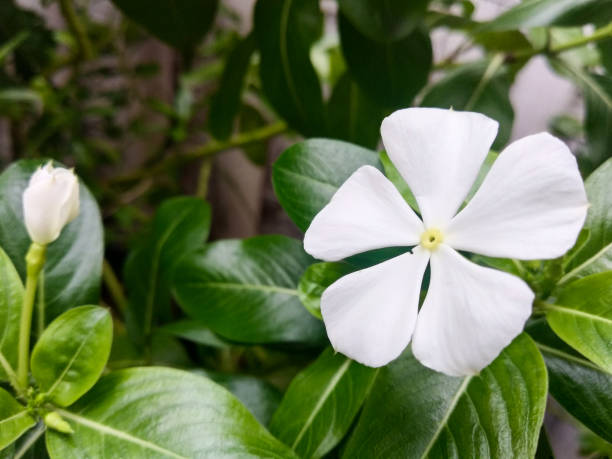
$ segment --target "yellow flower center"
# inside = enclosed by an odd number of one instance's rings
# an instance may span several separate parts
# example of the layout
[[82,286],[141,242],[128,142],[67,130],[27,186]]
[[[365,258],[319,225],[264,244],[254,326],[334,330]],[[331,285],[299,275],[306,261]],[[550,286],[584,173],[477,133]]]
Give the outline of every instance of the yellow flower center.
[[421,246],[427,249],[432,251],[437,249],[438,245],[443,242],[443,234],[439,229],[435,228],[431,228],[423,232],[421,236]]

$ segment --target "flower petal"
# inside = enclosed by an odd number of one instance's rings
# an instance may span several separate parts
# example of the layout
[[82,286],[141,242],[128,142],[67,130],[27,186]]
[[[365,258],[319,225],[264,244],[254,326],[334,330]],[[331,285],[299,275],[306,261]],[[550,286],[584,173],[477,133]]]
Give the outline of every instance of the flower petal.
[[304,240],[304,247],[307,252],[317,258],[328,261],[336,261],[349,256],[374,249],[397,246],[409,246],[417,244],[423,229],[422,223],[389,180],[378,170],[371,166],[363,166],[353,173],[339,189],[328,204],[316,215],[306,233]]
[[410,108],[397,111],[383,120],[381,128],[382,139],[388,154],[415,196],[425,223],[428,228],[435,227],[442,229],[454,215],[467,195],[477,176],[479,170],[497,134],[498,122],[478,113],[428,108]]
[[461,212],[452,220],[445,235],[445,242],[456,249],[469,251],[495,257],[507,257],[527,260],[553,258],[563,255],[575,242],[586,216],[588,205],[585,189],[574,157],[564,143],[547,133],[539,133],[514,142],[503,151],[495,162],[475,196]]
[[474,264],[443,243],[431,256],[431,278],[428,294],[419,313],[413,339],[412,348],[415,357],[425,366],[452,376],[475,374],[488,365],[521,331],[530,314],[534,295],[526,283],[519,278],[506,273]]
[[430,253],[417,246],[412,253],[407,253],[366,269],[352,273],[341,278],[325,290],[321,299],[321,310],[328,336],[335,350],[363,364],[373,367],[382,366],[399,356],[410,341],[416,320],[420,290],[423,275]]

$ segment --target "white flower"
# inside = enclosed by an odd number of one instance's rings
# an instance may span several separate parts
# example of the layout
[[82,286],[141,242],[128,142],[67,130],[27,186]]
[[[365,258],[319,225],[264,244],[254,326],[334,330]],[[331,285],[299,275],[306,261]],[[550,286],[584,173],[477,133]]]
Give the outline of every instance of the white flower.
[[[588,205],[585,190],[574,157],[561,141],[545,132],[526,137],[511,144],[499,155],[476,194],[458,214],[497,133],[499,123],[480,114],[428,108],[410,108],[395,112],[382,122],[381,132],[386,151],[416,197],[423,220],[419,219],[392,184],[374,167],[362,166],[341,186],[332,199],[315,217],[305,236],[304,245],[307,252],[321,260],[334,261],[373,249],[396,246],[416,246],[412,251],[341,278],[324,291],[321,301],[321,311],[331,343],[336,350],[370,367],[383,366],[398,356],[412,339],[412,353],[427,367],[455,376],[474,374],[486,366],[521,332],[530,312],[534,295],[524,281],[507,273],[477,265],[463,257],[457,250],[473,252],[489,256],[527,260],[556,258],[571,248],[584,222]],[[432,271],[428,292],[420,312],[418,306],[422,279],[428,262]]]
[[23,206],[25,225],[32,241],[42,245],[46,245],[58,238],[61,231],[65,225],[77,217],[79,210],[79,187],[78,180],[73,171],[60,167],[54,168],[50,162],[43,167],[39,167],[31,177],[28,185],[23,194]]

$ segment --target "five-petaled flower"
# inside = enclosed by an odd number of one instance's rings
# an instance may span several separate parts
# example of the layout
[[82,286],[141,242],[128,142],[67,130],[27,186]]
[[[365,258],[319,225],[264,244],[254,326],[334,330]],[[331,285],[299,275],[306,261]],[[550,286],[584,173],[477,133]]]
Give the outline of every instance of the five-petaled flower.
[[[497,134],[498,123],[481,114],[428,108],[410,108],[394,112],[382,122],[381,133],[386,151],[415,196],[423,220],[417,216],[393,185],[374,167],[364,166],[351,175],[314,219],[305,236],[304,245],[307,252],[322,260],[335,261],[363,252],[384,247],[415,246],[412,251],[343,277],[326,289],[321,299],[321,311],[330,341],[336,350],[368,366],[382,366],[399,356],[412,338],[412,353],[426,366],[453,376],[475,374],[489,364],[521,331],[530,314],[534,294],[523,280],[510,274],[474,264],[457,251],[467,251],[489,256],[526,260],[555,258],[564,254],[574,243],[585,220],[588,204],[584,187],[574,157],[563,142],[546,133],[528,136],[509,145],[497,158],[477,192],[464,208],[460,209]],[[429,262],[431,272],[429,288],[420,312],[418,306],[423,276]]]

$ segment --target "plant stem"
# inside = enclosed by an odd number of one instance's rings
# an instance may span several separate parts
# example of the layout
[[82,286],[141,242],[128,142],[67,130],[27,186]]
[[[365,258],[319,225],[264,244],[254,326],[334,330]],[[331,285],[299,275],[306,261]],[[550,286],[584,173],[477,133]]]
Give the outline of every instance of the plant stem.
[[74,37],[78,45],[81,56],[84,60],[90,60],[94,55],[93,48],[83,25],[80,21],[72,3],[72,0],[59,0],[60,9],[70,31]]
[[44,272],[42,269],[38,278],[38,290],[37,313],[37,337],[41,336],[44,330],[45,326],[45,296],[44,292],[45,286],[45,281]]
[[17,379],[19,386],[25,388],[28,384],[29,357],[32,316],[38,278],[44,264],[45,258],[46,246],[33,242],[30,246],[26,256],[26,283],[21,316],[19,335],[18,360]]
[[192,161],[198,159],[208,157],[226,150],[239,147],[266,140],[269,138],[284,132],[288,129],[286,123],[281,121],[253,130],[241,133],[225,141],[213,141],[199,148],[183,154],[177,154],[169,156],[148,169],[140,170],[133,173],[113,178],[112,182],[116,183],[129,182],[160,173],[167,172],[168,168]]
[[17,380],[17,376],[15,372],[10,364],[2,352],[0,350],[0,366],[6,374],[10,383],[18,394],[23,395],[23,388],[19,384]]
[[125,316],[128,304],[123,288],[110,263],[104,258],[103,265],[103,280],[115,304],[121,313]]

